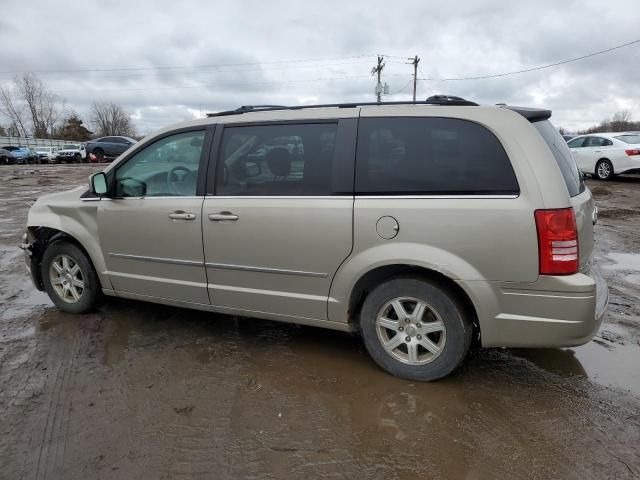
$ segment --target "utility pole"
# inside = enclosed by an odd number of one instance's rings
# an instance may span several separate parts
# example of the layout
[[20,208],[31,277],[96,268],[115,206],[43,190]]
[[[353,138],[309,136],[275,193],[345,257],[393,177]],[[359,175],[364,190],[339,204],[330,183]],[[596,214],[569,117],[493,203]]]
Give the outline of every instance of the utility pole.
[[416,55],[415,54],[414,58],[410,58],[408,59],[412,61],[407,64],[411,64],[414,66],[413,81],[413,102],[417,101],[416,100],[417,79],[417,75],[418,63],[419,63],[421,59]]
[[375,91],[377,98],[377,102],[381,104],[381,96],[383,92],[383,87],[381,83],[381,73],[385,65],[383,62],[383,56],[379,55],[377,57],[377,65],[372,68],[371,73],[372,76],[377,74],[377,82],[376,86]]

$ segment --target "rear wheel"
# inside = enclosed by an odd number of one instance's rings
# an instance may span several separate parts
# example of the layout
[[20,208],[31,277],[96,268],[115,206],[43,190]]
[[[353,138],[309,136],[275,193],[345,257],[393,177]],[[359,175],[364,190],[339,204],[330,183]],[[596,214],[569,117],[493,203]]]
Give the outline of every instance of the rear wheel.
[[600,180],[610,180],[614,175],[614,171],[612,163],[607,159],[602,159],[597,162],[595,170],[595,176]]
[[59,241],[52,244],[46,249],[42,261],[41,272],[45,289],[52,301],[60,310],[70,313],[85,313],[94,309],[97,305],[102,296],[100,282],[91,262],[85,253],[77,246],[72,243],[64,241]]
[[96,161],[99,162],[103,162],[105,157],[104,152],[102,149],[98,148],[93,151],[93,152],[96,158]]
[[360,324],[365,345],[369,353],[377,364],[386,371],[396,376],[413,380],[430,381],[444,377],[456,369],[465,357],[471,343],[472,335],[472,325],[459,302],[451,292],[437,284],[420,278],[410,277],[397,277],[377,286],[366,298],[360,313]]

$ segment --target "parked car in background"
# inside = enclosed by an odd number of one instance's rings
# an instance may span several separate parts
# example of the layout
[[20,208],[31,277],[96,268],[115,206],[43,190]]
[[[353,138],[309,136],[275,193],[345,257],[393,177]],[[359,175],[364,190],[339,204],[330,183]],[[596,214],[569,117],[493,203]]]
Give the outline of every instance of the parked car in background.
[[4,148],[0,148],[0,165],[6,165],[15,164],[16,162],[16,158],[13,154],[13,152]]
[[55,163],[57,160],[58,151],[57,147],[53,147],[37,147],[35,150],[39,158],[41,163]]
[[29,148],[28,147],[29,153],[29,163],[39,164],[41,161],[38,153],[35,149]]
[[576,137],[576,135],[567,134],[563,134],[565,135],[562,135],[563,139],[568,142],[570,140]]
[[102,162],[108,159],[113,159],[121,154],[134,144],[137,143],[136,140],[128,137],[120,136],[110,136],[96,139],[91,141],[86,144],[86,149],[89,161]]
[[361,333],[367,350],[382,369],[411,380],[433,380],[448,375],[463,361],[473,340],[486,347],[566,347],[588,343],[600,326],[607,302],[607,287],[592,263],[595,205],[563,138],[549,120],[551,111],[507,106],[482,106],[454,97],[436,96],[419,105],[368,104],[364,105],[244,108],[169,127],[148,137],[90,180],[90,190],[76,189],[40,197],[30,210],[22,247],[36,287],[47,292],[60,311],[83,314],[96,307],[102,294],[235,315],[249,316]]
[[570,140],[568,144],[579,168],[584,173],[589,174],[601,180],[610,180],[615,174],[632,173],[640,173],[640,132],[621,132],[619,133],[595,133],[576,137]]
[[28,148],[23,146],[4,146],[3,149],[10,151],[13,155],[15,159],[15,164],[23,164],[36,163],[37,159],[35,152]]
[[86,150],[84,144],[71,143],[69,144],[64,144],[62,148],[58,152],[57,158],[61,163],[64,162],[68,163],[69,162],[80,163],[86,161]]

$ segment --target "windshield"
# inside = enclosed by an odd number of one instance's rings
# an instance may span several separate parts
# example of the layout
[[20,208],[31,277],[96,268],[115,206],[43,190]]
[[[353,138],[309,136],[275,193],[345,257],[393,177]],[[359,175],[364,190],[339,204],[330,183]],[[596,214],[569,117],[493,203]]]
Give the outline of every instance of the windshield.
[[45,148],[41,147],[40,148],[36,148],[36,151],[40,153],[44,153],[49,152],[49,148]]
[[570,196],[575,196],[583,192],[585,188],[582,176],[569,149],[566,142],[555,128],[550,121],[544,120],[535,122],[533,124],[547,144],[553,155],[559,167],[567,187]]
[[79,148],[78,145],[70,144],[68,144],[63,146],[63,149],[68,150],[74,150]]
[[624,135],[613,137],[616,139],[624,142],[630,144],[640,144],[640,134],[634,134],[630,135]]

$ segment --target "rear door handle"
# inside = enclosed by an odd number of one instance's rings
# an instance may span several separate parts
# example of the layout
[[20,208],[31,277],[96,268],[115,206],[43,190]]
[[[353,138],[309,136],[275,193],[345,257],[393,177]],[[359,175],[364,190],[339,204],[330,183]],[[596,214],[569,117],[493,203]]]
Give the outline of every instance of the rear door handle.
[[168,215],[170,219],[175,220],[194,220],[196,217],[196,215],[192,213],[188,213],[183,211],[176,211],[174,212],[173,212]]
[[208,214],[208,216],[209,220],[214,221],[237,221],[240,217],[230,212],[224,211],[223,212]]

